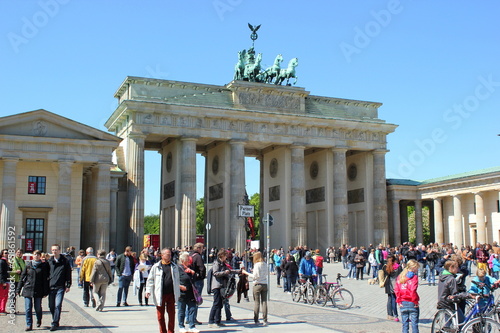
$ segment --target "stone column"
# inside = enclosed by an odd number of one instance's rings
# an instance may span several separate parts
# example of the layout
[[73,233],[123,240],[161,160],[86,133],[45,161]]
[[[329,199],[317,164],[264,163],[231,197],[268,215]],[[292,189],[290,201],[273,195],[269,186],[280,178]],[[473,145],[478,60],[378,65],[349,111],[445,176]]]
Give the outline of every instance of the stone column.
[[[3,237],[0,237],[0,249],[9,248],[8,238],[20,236],[21,230],[15,230],[15,208],[16,186],[17,168],[18,158],[2,158],[3,163],[2,192],[0,212],[0,233]],[[18,242],[16,238],[14,242]]]
[[175,244],[178,246],[186,246],[193,245],[196,239],[196,144],[197,140],[194,138],[181,138],[181,152],[180,185],[181,214],[180,223],[180,244]]
[[443,244],[444,242],[444,233],[442,209],[442,203],[441,199],[437,198],[433,198],[434,208],[434,223],[435,237],[435,241],[439,244]]
[[70,238],[71,206],[71,187],[72,171],[73,161],[58,161],[59,172],[58,177],[57,202],[57,219],[56,238],[56,242],[61,245],[61,249],[64,251],[67,247],[74,244],[70,244]]
[[422,201],[418,199],[419,200],[415,200],[415,217],[416,237],[416,244],[423,243],[423,231],[422,210]]
[[301,146],[292,146],[291,149],[291,220],[292,244],[297,245],[303,245],[307,243],[306,215],[305,192],[305,182],[304,159],[304,151],[305,147]]
[[477,192],[476,194],[475,192],[476,215],[476,220],[477,238],[476,242],[483,244],[487,243],[486,234],[486,225],[485,220],[484,203],[483,196],[481,192]]
[[144,226],[144,155],[145,136],[141,133],[130,133],[128,137],[127,158],[128,197],[129,209],[129,245],[132,246],[133,250],[139,252],[142,248],[143,244]]
[[123,240],[118,236],[117,220],[117,216],[118,188],[118,177],[112,177],[110,185],[110,240],[109,249],[105,249],[108,251],[112,248],[118,250],[117,245]]
[[333,148],[333,162],[334,168],[333,172],[334,192],[333,190],[334,203],[333,207],[334,213],[335,235],[335,246],[340,246],[343,244],[349,244],[349,231],[348,218],[347,195],[347,184],[346,161],[346,156],[347,148]]
[[[97,182],[94,195],[96,200],[96,220],[95,224],[96,226],[94,239],[95,239],[94,243],[96,246],[95,250],[102,249],[109,251],[110,243],[110,192],[111,194],[110,185],[111,182],[110,165],[108,164],[101,163],[96,166],[97,172]],[[138,252],[143,249],[141,245],[141,248],[136,248]]]
[[230,218],[229,222],[230,226],[230,246],[235,248],[235,251],[242,253],[246,248],[245,243],[246,237],[245,220],[238,216],[238,204],[242,204],[245,193],[245,150],[244,152],[245,143],[241,141],[230,141],[230,191],[231,191],[229,200],[230,202],[230,210],[229,208]]
[[393,228],[394,234],[393,241],[394,245],[401,243],[401,224],[400,205],[400,201],[395,199],[396,200],[392,200],[393,207],[392,212],[393,210]]
[[386,150],[375,150],[373,153],[373,182],[374,180],[373,189],[373,199],[374,221],[374,236],[376,243],[382,242],[383,244],[387,244],[388,240],[387,199],[385,165],[385,158]]
[[460,247],[463,243],[463,233],[462,218],[461,203],[461,199],[460,195],[454,195],[453,197],[453,201],[454,223],[454,238],[453,243],[460,248]]

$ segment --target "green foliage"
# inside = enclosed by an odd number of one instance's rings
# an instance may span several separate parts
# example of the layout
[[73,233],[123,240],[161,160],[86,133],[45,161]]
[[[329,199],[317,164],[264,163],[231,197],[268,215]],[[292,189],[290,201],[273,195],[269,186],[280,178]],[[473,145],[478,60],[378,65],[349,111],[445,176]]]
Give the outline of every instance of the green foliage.
[[159,234],[160,232],[160,220],[159,215],[155,215],[151,214],[153,215],[148,215],[144,217],[144,234]]
[[196,234],[204,234],[205,228],[204,207],[204,199],[203,197],[199,199],[198,199],[196,203]]
[[[415,211],[415,206],[407,206],[408,220],[408,239],[412,244],[416,244],[416,234]],[[431,243],[430,234],[430,212],[429,207],[423,205],[422,212],[423,238],[423,245]]]
[[251,196],[249,200],[249,204],[254,206],[255,208],[254,226],[255,230],[255,235],[256,233],[255,239],[258,240],[260,239],[260,197],[259,193],[256,193]]

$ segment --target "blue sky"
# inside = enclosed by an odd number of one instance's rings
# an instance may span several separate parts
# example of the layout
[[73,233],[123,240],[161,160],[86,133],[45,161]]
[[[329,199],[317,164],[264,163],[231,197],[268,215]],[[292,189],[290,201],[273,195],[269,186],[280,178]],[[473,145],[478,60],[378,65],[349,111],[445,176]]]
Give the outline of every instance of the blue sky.
[[[262,25],[255,46],[256,51],[263,53],[263,66],[271,65],[276,55],[282,53],[286,64],[293,57],[299,57],[297,85],[316,95],[380,102],[379,117],[400,127],[388,137],[387,178],[428,179],[500,165],[499,146],[500,67],[499,2],[453,1],[258,1],[254,0],[160,1],[0,0],[0,117],[42,108],[105,131],[103,125],[117,105],[112,95],[127,75],[221,85],[231,82],[238,51],[251,46],[247,23]],[[146,214],[159,212],[159,154],[148,151],[146,175]],[[258,191],[258,162],[247,157],[247,192],[252,194]],[[202,181],[203,158],[199,158],[200,173]],[[201,183],[197,189],[199,198],[203,192]]]

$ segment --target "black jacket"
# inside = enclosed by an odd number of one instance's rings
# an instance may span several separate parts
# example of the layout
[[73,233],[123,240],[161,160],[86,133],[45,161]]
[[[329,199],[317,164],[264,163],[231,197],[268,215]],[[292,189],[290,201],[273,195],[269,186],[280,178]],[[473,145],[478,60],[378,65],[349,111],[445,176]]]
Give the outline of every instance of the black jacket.
[[0,283],[8,283],[9,281],[9,265],[8,261],[4,258],[0,258]]
[[[123,253],[119,255],[118,254],[115,265],[118,277],[122,275],[124,270],[126,261],[126,257],[124,253]],[[133,275],[135,270],[135,264],[134,259],[132,256],[128,256],[129,260],[130,272],[131,270],[131,275]]]
[[21,274],[19,283],[16,292],[24,297],[31,298],[43,298],[49,294],[49,276],[50,270],[48,262],[40,262],[35,269],[30,261],[26,266],[26,267]]
[[48,262],[50,269],[49,286],[51,290],[55,289],[66,288],[70,288],[72,283],[71,267],[68,260],[64,255],[60,255],[58,262],[56,262],[55,258],[51,257]]
[[198,252],[194,252],[190,255],[192,259],[192,264],[190,268],[194,270],[195,274],[193,280],[196,281],[200,280],[204,280],[206,276],[206,268],[204,264],[203,260],[201,256]]

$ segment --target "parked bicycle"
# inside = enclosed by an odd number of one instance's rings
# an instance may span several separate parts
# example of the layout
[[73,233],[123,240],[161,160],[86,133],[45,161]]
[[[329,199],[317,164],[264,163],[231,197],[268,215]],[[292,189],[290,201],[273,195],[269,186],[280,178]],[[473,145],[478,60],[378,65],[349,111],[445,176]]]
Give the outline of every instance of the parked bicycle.
[[327,282],[327,274],[323,274],[324,279],[323,283],[317,286],[315,293],[315,303],[321,306],[325,306],[329,301],[335,307],[342,310],[348,309],[352,307],[354,300],[353,294],[342,286],[341,279],[343,277],[339,272],[337,275],[336,282]]

